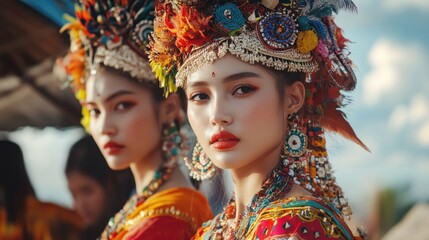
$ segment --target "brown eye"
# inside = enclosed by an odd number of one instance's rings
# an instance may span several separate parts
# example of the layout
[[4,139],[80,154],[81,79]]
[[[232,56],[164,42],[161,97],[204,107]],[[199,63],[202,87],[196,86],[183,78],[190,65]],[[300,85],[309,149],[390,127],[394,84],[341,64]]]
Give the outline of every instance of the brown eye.
[[187,100],[192,101],[201,101],[209,99],[208,95],[203,93],[196,93],[198,94],[194,94]]
[[88,108],[88,109],[90,116],[95,118],[96,117],[100,114],[100,111],[98,109],[94,108]]
[[124,110],[129,108],[133,106],[135,104],[128,102],[121,102],[117,104],[115,109],[118,110]]
[[243,85],[238,87],[234,90],[233,95],[238,95],[236,94],[240,95],[249,93],[255,90],[256,88],[252,86],[248,85]]

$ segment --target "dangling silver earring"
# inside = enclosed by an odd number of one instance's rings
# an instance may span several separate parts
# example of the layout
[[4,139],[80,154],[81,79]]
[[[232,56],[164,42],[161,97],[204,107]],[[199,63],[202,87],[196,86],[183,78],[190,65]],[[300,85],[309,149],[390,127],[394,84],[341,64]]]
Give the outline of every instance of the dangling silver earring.
[[212,162],[208,157],[198,142],[197,141],[193,151],[192,158],[193,159],[190,159],[186,157],[185,159],[185,163],[188,168],[189,168],[190,172],[190,176],[197,180],[202,180],[206,179],[211,178],[215,175],[216,171],[216,168]]
[[300,157],[306,152],[307,148],[307,138],[305,134],[301,130],[299,126],[300,124],[300,119],[298,115],[299,114],[293,113],[288,116],[288,126],[289,128],[284,141],[284,148],[283,150],[285,154],[291,157]]
[[175,122],[171,122],[168,127],[165,127],[163,131],[162,149],[164,156],[165,160],[165,164],[164,165],[172,167],[171,166],[177,163],[177,160],[181,152],[182,137],[181,136],[178,128]]

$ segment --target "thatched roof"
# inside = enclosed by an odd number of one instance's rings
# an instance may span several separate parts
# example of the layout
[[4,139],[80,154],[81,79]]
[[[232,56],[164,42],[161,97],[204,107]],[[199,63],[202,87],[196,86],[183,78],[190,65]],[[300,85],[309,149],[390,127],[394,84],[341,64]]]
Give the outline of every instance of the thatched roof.
[[[1,26],[0,37],[0,131],[12,131],[23,126],[29,126],[42,127],[49,126],[62,127],[79,125],[80,113],[79,105],[73,96],[69,89],[61,89],[60,83],[52,76],[52,67],[55,59],[65,53],[69,44],[67,34],[59,34],[59,25],[33,8],[18,0],[2,0],[0,4],[0,22]],[[57,0],[52,3],[59,4]]]
[[421,203],[415,205],[405,216],[400,222],[396,225],[384,236],[383,236],[382,240],[402,240],[406,239],[421,240],[425,240],[429,239],[429,204]]

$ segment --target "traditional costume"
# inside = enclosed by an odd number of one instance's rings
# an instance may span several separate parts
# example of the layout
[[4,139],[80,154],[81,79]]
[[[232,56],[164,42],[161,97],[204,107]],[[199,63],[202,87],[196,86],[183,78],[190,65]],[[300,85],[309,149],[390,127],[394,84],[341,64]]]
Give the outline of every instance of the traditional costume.
[[[188,76],[205,65],[210,64],[228,53],[247,63],[261,65],[277,71],[296,72],[304,73],[305,77],[302,81],[306,89],[306,97],[304,105],[298,113],[289,116],[289,126],[280,158],[279,166],[271,173],[237,222],[232,221],[235,217],[235,200],[231,199],[230,203],[221,214],[211,221],[204,224],[193,239],[355,239],[351,230],[344,221],[352,215],[351,209],[334,177],[328,160],[324,131],[331,131],[342,135],[367,149],[365,145],[359,140],[340,109],[345,103],[345,99],[341,91],[351,91],[355,88],[356,80],[346,47],[348,40],[344,37],[340,28],[335,24],[333,14],[343,9],[356,11],[356,7],[351,0],[217,0],[213,1],[199,0],[164,0],[157,4],[153,38],[149,59],[152,68],[163,85],[170,86],[169,92],[183,86]],[[194,149],[193,157],[187,163],[196,179],[210,178],[217,170],[198,144]],[[294,183],[309,191],[312,196],[285,197]]]

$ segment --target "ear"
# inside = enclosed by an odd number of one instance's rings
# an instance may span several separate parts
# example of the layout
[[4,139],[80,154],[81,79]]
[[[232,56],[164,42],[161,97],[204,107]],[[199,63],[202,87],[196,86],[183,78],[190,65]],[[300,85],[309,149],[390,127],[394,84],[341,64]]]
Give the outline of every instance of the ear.
[[297,81],[292,84],[288,86],[286,86],[285,93],[286,96],[284,100],[284,106],[285,110],[284,113],[286,114],[285,118],[286,117],[290,114],[297,112],[301,109],[304,104],[305,98],[305,87],[303,83],[299,81]]
[[160,119],[162,124],[169,124],[179,117],[180,107],[180,103],[179,98],[177,94],[169,94],[167,98],[162,101],[160,105],[160,111],[159,109]]

